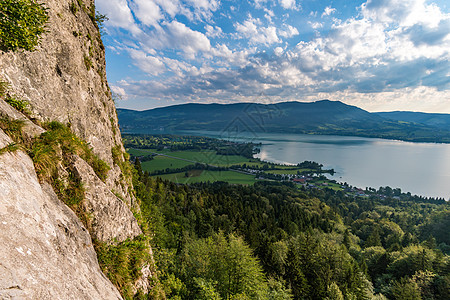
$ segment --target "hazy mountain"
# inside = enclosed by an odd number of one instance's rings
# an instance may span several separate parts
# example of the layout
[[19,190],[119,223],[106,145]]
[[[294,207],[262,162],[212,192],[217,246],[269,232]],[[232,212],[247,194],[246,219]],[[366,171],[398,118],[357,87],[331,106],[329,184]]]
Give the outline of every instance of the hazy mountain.
[[397,111],[392,112],[381,112],[375,113],[384,118],[399,121],[417,123],[435,127],[440,128],[446,130],[450,130],[450,114],[426,113],[419,112]]
[[324,100],[310,103],[294,102],[286,102],[268,105],[251,103],[223,104],[185,104],[140,111],[124,109],[118,109],[119,122],[123,132],[142,132],[162,129],[166,131],[187,130],[205,130],[220,131],[224,130],[237,131],[248,131],[282,133],[299,133],[322,134],[351,135],[398,139],[412,141],[441,142],[450,142],[450,131],[436,128],[427,125],[388,119],[376,113],[370,113],[357,107],[348,105],[338,101]]

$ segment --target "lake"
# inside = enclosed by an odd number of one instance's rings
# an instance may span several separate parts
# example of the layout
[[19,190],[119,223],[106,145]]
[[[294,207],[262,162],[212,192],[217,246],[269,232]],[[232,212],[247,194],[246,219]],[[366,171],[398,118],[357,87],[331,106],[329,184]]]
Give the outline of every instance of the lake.
[[[225,132],[207,131],[180,131],[169,133],[177,134],[203,136],[239,141],[261,143],[261,152],[256,156],[264,160],[278,163],[295,164],[307,160],[314,161],[323,164],[325,168],[333,168],[336,172],[335,176],[328,176],[340,182],[346,182],[351,185],[362,188],[369,187],[378,188],[382,186],[389,186],[393,188],[401,188],[401,191],[428,197],[441,197],[450,200],[450,144],[417,143],[371,138],[341,136],[265,133],[223,131]],[[163,134],[168,132],[157,132]]]

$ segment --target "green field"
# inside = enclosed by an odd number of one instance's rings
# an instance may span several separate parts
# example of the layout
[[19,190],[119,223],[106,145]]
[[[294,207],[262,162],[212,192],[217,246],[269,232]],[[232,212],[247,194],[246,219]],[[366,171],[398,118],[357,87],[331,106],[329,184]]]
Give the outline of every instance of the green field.
[[155,149],[141,149],[129,148],[125,150],[130,154],[136,156],[143,156],[148,155],[154,152],[156,152]]
[[[173,157],[184,159],[196,162],[218,166],[229,166],[239,164],[247,163],[253,162],[250,164],[259,165],[263,165],[256,160],[247,158],[243,156],[235,155],[218,155],[215,151],[211,150],[191,151],[192,150],[183,151],[179,151],[161,150],[157,151],[154,149],[126,149],[129,153],[135,156],[140,156],[147,155],[153,153],[157,153],[167,155]],[[168,166],[161,168],[164,169],[170,166]]]
[[193,163],[174,158],[170,158],[165,156],[161,156],[157,155],[159,156],[155,156],[153,160],[147,161],[141,163],[141,166],[144,171],[152,172],[158,170],[164,170],[167,168],[171,169],[182,168],[189,165],[192,165]]
[[234,164],[245,163],[250,160],[242,156],[234,155],[217,155],[215,151],[207,150],[201,151],[178,151],[166,153],[167,155],[180,158],[194,161],[207,164],[218,166],[230,166]]
[[159,177],[173,182],[186,184],[191,183],[204,182],[211,181],[209,182],[220,181],[224,181],[233,184],[252,184],[256,182],[255,176],[240,173],[232,171],[208,171],[206,170],[201,172],[197,170],[201,174],[195,174],[195,171],[190,173],[194,176],[185,177],[185,172],[179,173],[159,175],[154,177]]
[[325,186],[321,186],[321,188],[329,188],[337,191],[341,191],[342,190],[341,185],[325,180],[317,180],[312,182],[312,183],[318,185],[323,183],[327,183],[329,185]]

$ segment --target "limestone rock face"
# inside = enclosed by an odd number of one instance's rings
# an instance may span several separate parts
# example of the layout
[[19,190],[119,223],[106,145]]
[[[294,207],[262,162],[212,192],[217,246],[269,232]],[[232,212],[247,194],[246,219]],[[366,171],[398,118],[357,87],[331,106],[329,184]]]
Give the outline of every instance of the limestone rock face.
[[[115,108],[106,79],[104,48],[96,25],[90,16],[94,4],[93,0],[74,1],[70,0],[44,0],[43,2],[48,8],[49,15],[48,32],[43,35],[41,43],[34,52],[0,53],[0,77],[10,83],[13,92],[30,103],[33,116],[42,121],[58,121],[65,124],[70,123],[73,130],[76,134],[90,144],[97,155],[111,166],[107,183],[110,188],[118,192],[126,201],[131,202],[126,185],[120,184],[120,169],[113,162],[111,149],[117,145],[123,150]],[[69,6],[73,3],[76,8],[76,13],[72,12]]]
[[92,232],[95,238],[100,241],[110,243],[115,241],[120,242],[129,238],[133,238],[142,233],[137,221],[128,207],[125,202],[120,199],[110,191],[106,185],[99,179],[92,168],[83,160],[79,156],[74,156],[73,159],[74,170],[81,179],[85,190],[85,199],[83,203],[85,210],[92,219]]
[[[70,167],[82,181],[85,189],[85,198],[82,203],[88,215],[88,231],[69,207],[59,200],[49,184],[39,182],[31,158],[23,151],[0,153],[0,299],[121,299],[119,292],[100,270],[90,236],[105,243],[116,243],[141,234],[141,230],[129,207],[137,208],[130,193],[130,179],[123,175],[119,165],[124,158],[116,153],[123,151],[116,111],[106,79],[104,49],[94,17],[94,0],[75,1],[71,0],[41,0],[49,10],[48,32],[43,35],[41,43],[34,52],[0,53],[0,80],[10,83],[9,92],[30,103],[31,119],[27,118],[0,99],[0,115],[11,120],[23,120],[25,138],[30,140],[45,131],[31,121],[33,117],[41,122],[56,121],[70,125],[71,130],[90,145],[95,153],[111,167],[105,183],[98,178],[92,168],[81,158],[75,156]],[[148,278],[153,274],[144,266],[142,277],[136,285],[144,291],[148,290]],[[13,141],[0,129],[0,150]],[[60,166],[62,174],[69,171]]]
[[26,138],[30,140],[35,137],[40,135],[41,134],[45,131],[44,129],[36,125],[32,122],[26,117],[24,115],[13,108],[2,99],[0,99],[0,117],[4,117],[10,120],[19,120],[24,122],[23,129],[24,134]]
[[[22,150],[10,153],[0,154],[0,299],[121,299],[120,294],[100,270],[90,236],[77,217],[67,206],[58,199],[49,185],[39,183],[31,160]],[[0,149],[12,142],[0,129]]]

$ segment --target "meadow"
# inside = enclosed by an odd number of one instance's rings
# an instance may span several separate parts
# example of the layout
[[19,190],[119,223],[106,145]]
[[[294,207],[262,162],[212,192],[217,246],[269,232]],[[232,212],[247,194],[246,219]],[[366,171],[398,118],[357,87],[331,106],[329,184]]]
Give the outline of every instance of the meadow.
[[[157,177],[171,181],[177,183],[187,184],[191,183],[223,181],[232,184],[240,184],[249,185],[253,184],[257,181],[254,175],[243,174],[233,171],[221,171],[199,170],[193,170],[191,171],[178,173],[158,175]],[[188,177],[185,176],[188,175]]]

